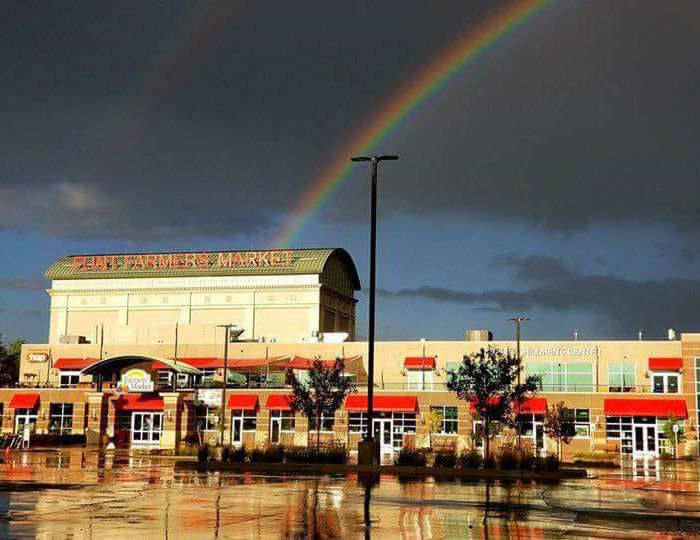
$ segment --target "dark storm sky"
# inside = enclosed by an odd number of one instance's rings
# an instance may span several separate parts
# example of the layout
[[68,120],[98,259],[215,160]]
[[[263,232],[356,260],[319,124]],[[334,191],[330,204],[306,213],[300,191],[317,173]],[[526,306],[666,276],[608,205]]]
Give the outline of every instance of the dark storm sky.
[[[187,249],[244,249],[268,246],[304,191],[378,109],[458,39],[510,2],[304,2],[21,2],[0,3],[0,289],[0,331],[6,336],[45,341],[48,317],[43,271],[55,258],[69,253]],[[376,149],[399,154],[401,161],[385,164],[381,176],[378,336],[382,338],[459,338],[465,328],[491,328],[499,338],[512,335],[505,318],[520,312],[532,318],[525,337],[567,338],[577,329],[582,337],[634,337],[640,327],[648,336],[662,336],[670,326],[682,331],[700,331],[700,3],[689,1],[556,2],[548,12],[503,41],[465,75],[443,89],[394,140]],[[367,172],[360,167],[298,238],[297,246],[342,245],[351,252],[366,282],[367,246]],[[366,296],[360,292],[359,329],[365,324]]]

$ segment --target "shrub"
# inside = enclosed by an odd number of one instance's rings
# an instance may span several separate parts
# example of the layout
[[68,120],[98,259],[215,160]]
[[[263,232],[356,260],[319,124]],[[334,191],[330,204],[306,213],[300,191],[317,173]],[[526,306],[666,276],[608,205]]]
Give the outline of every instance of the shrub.
[[197,445],[187,444],[180,444],[177,449],[176,455],[181,456],[194,456],[198,455],[199,448]]
[[32,434],[31,439],[31,445],[36,447],[57,446],[86,445],[86,436],[82,434]]
[[554,454],[548,454],[545,459],[545,470],[550,471],[559,471],[561,464],[559,458]]
[[285,461],[288,463],[309,463],[332,464],[344,464],[348,462],[348,454],[344,446],[330,446],[330,447],[318,449],[317,448],[297,447],[288,448],[285,452]]
[[397,457],[394,461],[394,464],[398,466],[426,466],[427,458],[425,454],[415,449],[407,448],[403,448]]
[[457,460],[457,456],[455,452],[451,451],[444,450],[436,453],[435,454],[433,467],[453,468],[456,466]]
[[535,457],[531,451],[527,450],[523,450],[519,453],[518,460],[518,464],[519,468],[525,470],[529,470],[533,468]]
[[253,449],[248,456],[250,462],[255,463],[281,463],[284,461],[285,451],[284,447],[280,445],[271,445],[261,449]]
[[546,464],[545,459],[540,456],[538,456],[534,458],[532,468],[537,471],[542,471],[546,470]]
[[483,467],[486,469],[492,469],[496,467],[496,460],[493,454],[491,454],[483,460]]
[[198,448],[197,457],[198,455],[198,459],[199,463],[208,461],[211,455],[210,449],[208,445],[203,445]]
[[497,456],[497,461],[500,468],[506,470],[512,470],[517,468],[519,463],[519,457],[517,451],[512,447],[508,446],[504,446],[499,449]]
[[461,468],[479,468],[483,463],[483,459],[479,452],[475,449],[469,449],[471,450],[460,452],[458,460],[458,466]]
[[240,463],[244,462],[247,454],[243,447],[237,447],[227,446],[222,449],[221,456],[221,462]]

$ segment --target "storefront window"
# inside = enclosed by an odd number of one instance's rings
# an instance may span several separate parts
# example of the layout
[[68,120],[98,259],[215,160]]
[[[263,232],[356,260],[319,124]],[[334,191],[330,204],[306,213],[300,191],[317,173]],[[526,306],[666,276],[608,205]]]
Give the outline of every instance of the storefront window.
[[619,440],[622,453],[632,453],[632,417],[606,416],[606,439]]
[[676,373],[664,373],[654,372],[652,377],[653,385],[653,393],[678,393],[679,385],[679,375]]
[[15,409],[15,433],[22,433],[24,424],[28,422],[33,433],[36,429],[37,417],[37,410],[35,409],[17,408],[19,409]]
[[609,392],[629,392],[634,390],[636,382],[635,364],[632,362],[614,362],[608,365],[608,376]]
[[50,406],[49,432],[59,434],[70,434],[72,429],[73,421],[73,403],[52,403]]
[[295,418],[294,411],[290,410],[273,410],[269,412],[271,418],[280,418],[281,427],[281,431],[295,431]]
[[408,383],[408,389],[422,391],[433,389],[433,372],[430,370],[417,369],[417,370],[412,369],[407,371]]
[[61,371],[59,378],[59,387],[64,388],[72,388],[76,387],[79,381],[80,375],[80,371]]
[[530,362],[525,365],[528,375],[539,375],[541,378],[541,391],[564,392],[591,392],[594,388],[593,364],[588,362]]
[[581,437],[586,438],[590,437],[590,413],[589,409],[579,408],[572,409],[566,409],[573,427],[573,432],[576,437]]
[[199,406],[195,408],[195,431],[216,431],[217,427],[217,407]]
[[456,434],[458,431],[458,424],[457,407],[439,406],[431,406],[430,409],[439,413],[442,418],[442,425],[440,434]]
[[166,370],[158,370],[157,375],[157,382],[158,388],[172,389],[173,372]]
[[[332,432],[333,430],[335,420],[334,415],[329,415],[321,414],[321,432]],[[317,427],[316,422],[316,418],[314,417],[310,419],[309,425],[311,431],[316,431]]]
[[348,415],[348,428],[349,432],[354,433],[366,433],[367,429],[367,420],[366,413],[362,412],[350,412]]
[[232,410],[232,418],[242,418],[242,431],[256,431],[257,427],[257,415],[256,411],[252,410],[237,410]]

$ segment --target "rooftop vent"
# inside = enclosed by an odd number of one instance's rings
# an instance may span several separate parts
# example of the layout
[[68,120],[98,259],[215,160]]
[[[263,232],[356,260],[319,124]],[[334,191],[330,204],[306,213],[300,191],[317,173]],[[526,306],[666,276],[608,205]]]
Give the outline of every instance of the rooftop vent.
[[491,331],[483,329],[467,329],[465,333],[465,337],[466,341],[493,341],[493,335]]

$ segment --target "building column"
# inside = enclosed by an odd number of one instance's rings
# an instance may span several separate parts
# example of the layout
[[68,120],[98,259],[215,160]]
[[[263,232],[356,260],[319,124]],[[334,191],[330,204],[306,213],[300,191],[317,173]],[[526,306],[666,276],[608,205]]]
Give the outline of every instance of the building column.
[[73,402],[73,420],[72,425],[71,434],[76,435],[81,435],[85,433],[87,428],[85,416],[86,406],[86,402]]
[[178,428],[178,416],[180,400],[180,392],[161,392],[160,395],[163,399],[164,404],[163,413],[163,429],[160,444],[161,449],[166,449],[175,450],[179,442],[180,436]]
[[91,446],[97,446],[102,444],[102,440],[106,423],[105,414],[106,410],[105,401],[106,396],[101,392],[95,392],[86,394],[88,413],[87,425],[85,427],[86,445]]

